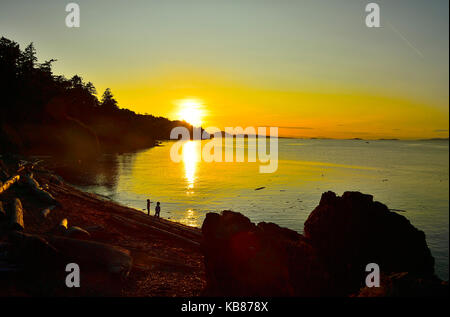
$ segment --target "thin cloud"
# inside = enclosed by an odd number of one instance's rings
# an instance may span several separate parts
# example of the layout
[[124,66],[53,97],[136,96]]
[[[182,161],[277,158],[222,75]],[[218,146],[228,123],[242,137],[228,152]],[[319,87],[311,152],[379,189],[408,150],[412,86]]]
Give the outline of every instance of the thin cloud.
[[315,129],[311,127],[295,126],[281,126],[278,128],[289,129],[293,129],[306,130],[310,130]]

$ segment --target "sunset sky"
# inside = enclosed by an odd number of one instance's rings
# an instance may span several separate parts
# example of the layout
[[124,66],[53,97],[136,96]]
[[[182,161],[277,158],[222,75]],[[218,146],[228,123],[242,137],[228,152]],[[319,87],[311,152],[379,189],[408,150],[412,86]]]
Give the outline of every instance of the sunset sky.
[[381,28],[368,28],[365,24],[365,6],[369,1],[304,0],[292,1],[241,0],[93,1],[78,0],[81,11],[81,28],[65,27],[65,6],[69,1],[44,1],[0,0],[0,35],[16,41],[24,48],[30,41],[35,43],[40,61],[56,57],[54,72],[69,77],[78,74],[95,85],[99,95],[109,86],[121,106],[138,112],[179,119],[189,115],[186,110],[198,111],[203,127],[214,126],[222,129],[228,126],[279,126],[281,136],[349,138],[416,138],[449,137],[449,67],[448,0],[420,0],[374,1],[381,6]]

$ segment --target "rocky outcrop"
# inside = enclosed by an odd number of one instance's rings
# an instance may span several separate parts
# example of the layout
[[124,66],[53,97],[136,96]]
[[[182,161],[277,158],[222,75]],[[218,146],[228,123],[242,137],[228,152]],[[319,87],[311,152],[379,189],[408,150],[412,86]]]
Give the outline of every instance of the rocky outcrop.
[[369,263],[377,263],[384,273],[398,272],[407,272],[423,277],[431,277],[434,272],[434,260],[426,243],[424,232],[417,229],[403,216],[391,211],[382,203],[374,202],[372,196],[356,192],[346,192],[339,198],[334,192],[327,192],[322,195],[319,205],[315,208],[306,221],[304,227],[304,234],[311,242],[320,255],[323,262],[331,273],[335,289],[342,288],[346,292],[359,290],[366,275],[365,266]]
[[246,217],[239,213],[224,210],[221,215],[214,213],[208,213],[202,227],[204,239],[202,246],[205,257],[205,264],[208,284],[206,293],[210,295],[255,296],[317,296],[323,293],[327,284],[325,270],[319,261],[315,251],[312,247],[300,234],[272,223],[260,223],[256,226]]
[[[391,211],[384,205],[378,202],[374,202],[372,196],[354,192],[347,192],[340,198],[330,191],[323,194],[319,204],[311,214],[305,223],[304,236],[296,232],[271,223],[260,223],[256,225],[240,213],[225,210],[220,214],[208,213],[202,226],[203,238],[202,248],[204,253],[207,278],[206,295],[263,296],[346,296],[359,293],[360,289],[365,288],[366,264],[377,263],[385,276],[390,276],[395,272],[408,272],[408,282],[415,290],[410,292],[427,293],[424,288],[425,284],[432,294],[440,294],[447,289],[434,275],[434,260],[427,246],[424,233],[412,226],[406,218]],[[396,291],[386,291],[385,295],[398,296],[400,291],[386,283],[384,289]]]

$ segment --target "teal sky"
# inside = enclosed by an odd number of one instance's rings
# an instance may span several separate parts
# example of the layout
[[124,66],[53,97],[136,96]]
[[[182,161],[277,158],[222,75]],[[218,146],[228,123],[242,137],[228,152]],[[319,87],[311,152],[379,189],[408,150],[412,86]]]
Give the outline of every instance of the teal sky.
[[[81,27],[69,29],[65,25],[65,6],[69,1],[42,1],[0,0],[0,34],[16,41],[23,46],[34,41],[40,60],[56,58],[55,73],[70,76],[77,74],[94,83],[100,92],[110,86],[122,105],[137,111],[172,116],[171,91],[174,99],[183,97],[185,91],[208,101],[212,114],[228,109],[239,109],[239,100],[256,109],[259,99],[248,97],[259,90],[268,96],[279,92],[283,103],[280,116],[274,116],[275,124],[286,126],[308,124],[314,126],[314,120],[320,120],[319,111],[327,112],[333,100],[321,101],[316,114],[305,111],[299,114],[296,109],[301,105],[316,102],[317,95],[345,95],[374,96],[388,100],[399,99],[430,110],[429,122],[424,124],[423,129],[405,132],[405,136],[418,134],[448,137],[448,121],[438,117],[448,116],[449,52],[448,1],[403,0],[389,1],[374,1],[381,6],[381,28],[377,29],[365,27],[365,5],[371,1],[306,0],[302,1],[229,0],[105,1],[74,1],[81,6]],[[261,103],[261,118],[270,118],[271,105]],[[209,122],[219,125],[232,116],[210,116]],[[315,94],[303,103],[288,94]],[[355,118],[351,130],[362,132],[363,121],[358,126]],[[293,115],[302,115],[306,122],[290,119]],[[408,123],[399,120],[399,127],[405,130]],[[398,124],[394,119],[385,122],[385,131],[388,124]],[[343,107],[342,112],[350,112],[354,107]],[[395,105],[384,104],[386,112]],[[229,99],[217,96],[228,92]],[[379,131],[384,129],[380,120]]]

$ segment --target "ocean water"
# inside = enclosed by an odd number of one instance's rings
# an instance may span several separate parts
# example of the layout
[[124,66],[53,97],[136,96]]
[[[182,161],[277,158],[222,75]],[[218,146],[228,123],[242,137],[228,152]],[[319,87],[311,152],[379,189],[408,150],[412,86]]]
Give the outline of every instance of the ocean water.
[[[449,230],[449,141],[407,141],[385,140],[374,141],[354,140],[327,140],[279,139],[278,150],[278,170],[270,174],[259,173],[260,162],[247,162],[247,155],[243,156],[244,162],[206,162],[200,159],[201,150],[207,141],[188,141],[183,146],[181,163],[170,160],[170,149],[175,142],[163,142],[160,146],[133,153],[105,156],[90,168],[77,171],[77,177],[70,177],[69,181],[83,190],[96,193],[128,206],[141,210],[146,209],[146,199],[150,197],[152,214],[157,201],[161,202],[161,216],[193,226],[201,226],[206,212],[219,212],[226,209],[242,212],[254,222],[273,222],[302,233],[305,220],[318,203],[323,192],[330,190],[340,195],[346,191],[359,191],[373,195],[375,200],[382,202],[392,209],[404,210],[400,213],[408,218],[414,226],[425,232],[428,245],[436,261],[436,272],[442,278],[448,280]],[[233,149],[224,147],[223,151]]]

